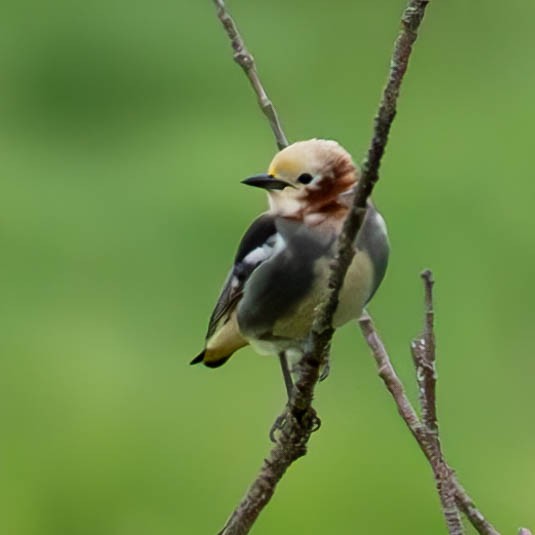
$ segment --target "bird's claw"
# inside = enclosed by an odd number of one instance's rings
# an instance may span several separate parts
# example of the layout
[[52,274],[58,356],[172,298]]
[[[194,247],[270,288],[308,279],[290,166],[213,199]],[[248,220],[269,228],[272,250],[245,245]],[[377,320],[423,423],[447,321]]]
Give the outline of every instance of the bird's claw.
[[325,380],[329,375],[330,373],[330,361],[328,357],[327,357],[321,370],[321,372],[319,377],[319,381],[321,382]]
[[277,417],[270,430],[269,435],[271,442],[275,443],[277,442],[276,437],[276,432],[282,432],[287,423],[287,411],[285,410],[282,414]]
[[320,418],[318,416],[315,412],[311,415],[311,420],[312,420],[310,432],[312,433],[320,429],[322,423]]
[[[300,421],[300,425],[308,428],[310,433],[317,431],[321,426],[321,420],[314,409],[310,408]],[[277,441],[276,433],[283,432],[288,423],[289,418],[293,417],[288,415],[288,409],[286,409],[275,421],[270,430],[269,435],[270,440],[275,444]]]

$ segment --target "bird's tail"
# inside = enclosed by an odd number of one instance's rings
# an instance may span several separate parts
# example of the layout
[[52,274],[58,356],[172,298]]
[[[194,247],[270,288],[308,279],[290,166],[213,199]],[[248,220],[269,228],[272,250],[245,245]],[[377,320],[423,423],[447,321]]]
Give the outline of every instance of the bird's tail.
[[200,354],[195,357],[190,363],[190,365],[194,365],[203,362],[206,351],[207,350],[203,350]]
[[228,359],[232,356],[232,353],[222,357],[216,357],[218,359],[210,358],[210,352],[205,348],[201,353],[194,358],[190,363],[192,365],[202,363],[206,364],[204,365],[211,368],[216,368],[226,363]]
[[235,314],[233,314],[229,321],[220,326],[211,334],[207,340],[205,349],[190,362],[193,364],[204,363],[207,367],[214,368],[221,366],[231,357],[234,352],[248,344],[239,331]]

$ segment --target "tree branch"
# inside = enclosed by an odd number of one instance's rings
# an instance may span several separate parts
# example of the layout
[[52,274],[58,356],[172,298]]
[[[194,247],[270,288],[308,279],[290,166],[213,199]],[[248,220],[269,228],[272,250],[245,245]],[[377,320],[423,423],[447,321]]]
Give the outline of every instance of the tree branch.
[[330,331],[333,316],[338,304],[338,296],[346,273],[355,253],[353,244],[365,216],[367,200],[379,178],[379,168],[386,146],[391,126],[397,111],[396,107],[402,81],[407,68],[413,45],[417,37],[417,31],[422,21],[429,0],[410,0],[402,16],[400,32],[395,42],[388,79],[380,103],[374,122],[374,129],[371,143],[362,166],[362,175],[356,186],[352,209],[345,221],[343,230],[338,241],[338,253],[332,265],[329,283],[330,292],[327,299],[318,309],[312,331],[312,347],[323,348],[323,333]]
[[[338,241],[338,252],[331,265],[328,298],[317,308],[306,351],[298,366],[298,378],[295,384],[286,409],[281,417],[285,422],[277,442],[264,462],[256,479],[225,525],[219,535],[240,535],[248,533],[259,514],[274,493],[277,484],[290,464],[306,453],[306,446],[311,434],[319,425],[319,420],[311,404],[321,365],[324,360],[334,331],[332,321],[338,302],[338,296],[346,273],[354,255],[354,241],[363,221],[368,198],[379,177],[378,172],[396,110],[397,99],[418,29],[429,0],[410,0],[402,16],[401,29],[395,44],[388,78],[374,123],[373,137],[365,160],[362,167],[362,175],[355,189],[354,201]],[[235,58],[247,75],[258,97],[261,108],[268,118],[279,148],[287,144],[272,103],[267,97],[258,77],[254,62],[222,0],[214,0],[218,15],[231,41],[235,54]]]
[[438,492],[440,497],[443,511],[449,533],[459,535],[463,533],[462,526],[455,501],[455,494],[450,477],[451,471],[443,460],[426,427],[420,420],[416,412],[405,393],[404,387],[391,364],[390,360],[385,348],[374,327],[372,320],[369,316],[363,316],[359,321],[361,329],[368,344],[371,349],[377,363],[378,373],[397,405],[398,411],[429,461],[433,469]]
[[287,146],[288,142],[281,125],[275,108],[268,96],[258,75],[254,59],[246,47],[243,39],[240,34],[236,25],[225,6],[224,0],[214,0],[218,17],[222,24],[231,42],[232,47],[234,51],[234,59],[242,68],[249,80],[257,97],[260,108],[268,120],[274,135],[278,148],[281,149]]
[[[450,533],[463,533],[458,513],[460,509],[478,532],[483,535],[499,535],[499,533],[475,506],[472,500],[459,482],[454,472],[446,462],[441,449],[437,421],[435,388],[436,384],[435,357],[435,339],[433,321],[433,298],[432,289],[434,282],[430,271],[424,271],[422,275],[425,291],[425,317],[423,334],[412,343],[411,347],[415,364],[417,380],[420,391],[419,399],[422,416],[421,421],[405,393],[403,386],[397,375],[386,350],[370,318],[365,316],[359,320],[361,329],[376,361],[379,375],[396,403],[399,412],[432,467],[440,497],[446,522]],[[519,535],[528,535],[529,531],[525,530],[525,534],[521,531]]]
[[438,433],[437,417],[436,412],[436,385],[435,356],[434,316],[432,290],[434,282],[430,271],[426,270],[421,275],[424,282],[425,292],[425,317],[423,334],[411,342],[411,350],[416,370],[416,375],[419,388],[419,397],[422,413],[422,418],[428,429],[434,433]]

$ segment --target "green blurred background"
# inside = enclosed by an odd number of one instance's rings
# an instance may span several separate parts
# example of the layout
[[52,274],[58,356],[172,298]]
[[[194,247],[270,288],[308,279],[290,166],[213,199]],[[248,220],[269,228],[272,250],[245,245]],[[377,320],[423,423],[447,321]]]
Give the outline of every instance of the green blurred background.
[[[187,365],[202,347],[206,323],[242,232],[266,204],[262,194],[239,185],[240,179],[265,169],[276,148],[246,80],[231,59],[229,45],[209,2],[111,1],[4,2],[0,24],[0,242],[1,246],[0,475],[0,533],[13,535],[155,535],[216,533],[251,481],[269,447],[267,432],[285,399],[277,362],[245,350],[219,371]],[[432,1],[409,70],[375,198],[389,224],[393,251],[389,273],[370,309],[414,400],[416,391],[408,345],[422,324],[419,270],[431,266],[436,277],[440,423],[446,455],[483,511],[507,534],[524,524],[535,528],[534,301],[533,163],[535,4],[522,0]],[[430,471],[376,375],[374,363],[355,325],[337,332],[330,378],[318,388],[316,406],[323,420],[323,429],[312,437],[309,454],[292,467],[254,529],[255,534],[445,533]],[[360,161],[366,150],[404,0],[235,2],[230,3],[292,141],[315,136],[338,139]]]

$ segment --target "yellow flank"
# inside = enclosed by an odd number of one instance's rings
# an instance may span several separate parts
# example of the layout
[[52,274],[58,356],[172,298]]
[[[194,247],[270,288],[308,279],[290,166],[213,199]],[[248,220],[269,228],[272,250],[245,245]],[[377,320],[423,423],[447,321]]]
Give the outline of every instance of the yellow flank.
[[339,297],[339,304],[333,319],[333,326],[337,328],[352,319],[357,319],[361,314],[363,308],[370,296],[373,282],[374,270],[372,262],[366,251],[359,250],[354,257],[346,275]]
[[228,357],[237,350],[249,344],[241,335],[238,325],[236,315],[236,311],[233,311],[231,316],[228,321],[217,330],[207,342],[203,362],[216,362],[224,358]]
[[[358,251],[353,260],[346,275],[342,289],[339,296],[339,304],[333,320],[334,327],[338,327],[351,320],[359,317],[371,291],[373,275],[373,266],[367,253],[363,251]],[[280,337],[294,339],[302,339],[306,337],[311,329],[315,308],[322,300],[327,290],[327,279],[329,272],[330,259],[324,258],[315,264],[315,284],[303,300],[285,316],[280,318],[274,325],[273,334]]]

